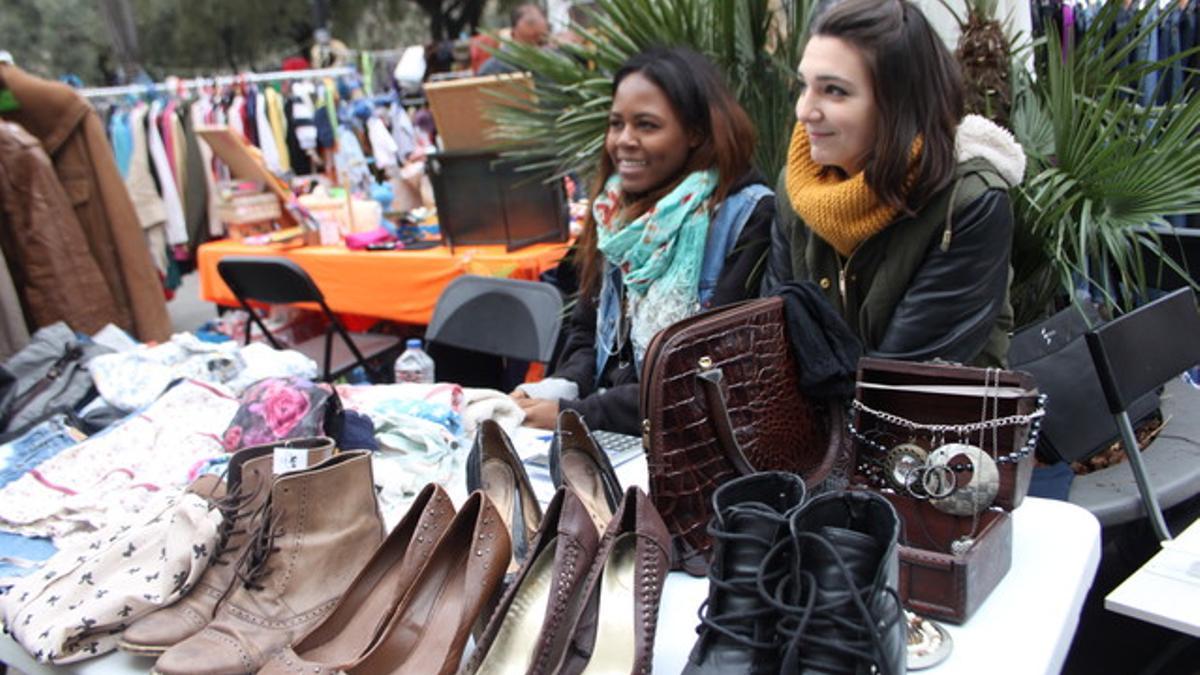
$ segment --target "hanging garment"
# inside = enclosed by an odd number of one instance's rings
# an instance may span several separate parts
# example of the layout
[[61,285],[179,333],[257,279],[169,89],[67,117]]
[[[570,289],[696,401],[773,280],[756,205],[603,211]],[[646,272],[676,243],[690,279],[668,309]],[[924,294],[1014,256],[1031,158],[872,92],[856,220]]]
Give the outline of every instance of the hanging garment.
[[161,225],[166,221],[166,208],[151,172],[147,143],[147,135],[144,122],[149,108],[142,103],[129,112],[128,120],[131,130],[131,151],[129,168],[125,183],[143,229]]
[[357,137],[352,129],[344,126],[339,129],[337,149],[335,159],[339,184],[347,186],[353,191],[368,192],[372,183],[372,179],[365,155]]
[[245,98],[240,95],[236,95],[233,99],[226,112],[229,127],[234,131],[239,134],[248,142],[250,141],[245,128],[244,116]]
[[21,303],[6,261],[0,247],[0,360],[4,360],[22,348],[29,342],[30,336],[25,320]]
[[173,162],[172,168],[177,186],[180,190],[186,214],[187,207],[184,187],[187,181],[187,165],[186,142],[179,104],[172,100],[170,111],[164,111],[164,123],[168,124],[172,130]]
[[[301,105],[295,97],[291,97],[283,104],[287,127],[289,132],[286,137],[286,144],[294,172],[298,175],[304,175],[312,173],[312,162],[309,153],[301,146],[299,138],[303,134],[311,137],[311,147],[315,149],[315,130],[311,117],[305,118],[296,118],[296,111],[300,109]],[[308,113],[311,115],[311,106]]]
[[[219,216],[216,182],[214,171],[214,154],[207,143],[197,143],[198,152],[200,157],[200,172],[205,182],[206,190],[205,208],[208,238],[218,238],[224,235],[224,226]],[[215,122],[217,108],[202,99],[193,103],[190,111],[192,122],[193,136],[195,128]]]
[[[16,312],[24,311],[23,325],[37,329],[62,320],[76,330],[90,333],[100,330],[106,323],[118,321],[122,316],[97,260],[90,255],[87,237],[73,209],[70,197],[61,184],[42,145],[19,125],[0,120],[0,244],[12,282],[22,302],[15,305]],[[13,311],[6,306],[5,315]]]
[[182,597],[202,576],[218,543],[222,515],[206,497],[213,494],[220,479],[211,475],[198,478],[193,488],[183,493],[159,496],[140,517],[87,536],[87,542],[72,550],[63,550],[46,562],[45,572],[25,577],[0,599],[0,609],[11,634],[39,662],[62,664],[83,660],[116,649],[121,631],[135,620]]
[[282,171],[281,167],[279,150],[275,142],[273,133],[267,116],[265,95],[260,92],[255,95],[255,123],[259,144],[265,164],[273,172],[278,173]]
[[162,189],[162,195],[166,209],[166,235],[168,246],[187,242],[186,222],[178,188],[175,182],[170,160],[159,130],[159,124],[155,122],[159,119],[162,109],[162,102],[156,101],[150,105],[149,115],[152,121],[148,126],[148,142],[154,170]]
[[99,268],[115,307],[110,321],[145,341],[166,339],[170,333],[170,321],[157,277],[150,260],[132,203],[118,171],[101,122],[89,104],[70,86],[30,76],[12,64],[0,64],[0,86],[6,86],[21,103],[20,110],[5,113],[5,117],[19,124],[38,140],[53,163],[55,171],[74,208],[77,220],[87,238],[87,249]]
[[392,135],[386,127],[382,119],[373,114],[367,121],[367,132],[376,166],[381,169],[393,168],[398,166],[400,160],[399,149]]
[[176,104],[174,100],[166,102],[155,117],[163,144],[172,178],[176,185],[180,185],[180,177],[178,172],[177,147],[175,140],[175,129],[172,121]]
[[392,134],[397,148],[397,153],[401,161],[405,160],[418,146],[416,132],[411,120],[404,108],[398,103],[393,103],[390,110]]
[[279,162],[282,171],[286,172],[292,170],[287,141],[287,123],[284,111],[284,100],[281,94],[273,88],[269,87],[265,91],[267,115],[272,137],[279,155]]
[[249,141],[256,146],[261,147],[257,127],[258,94],[255,90],[250,89],[246,91],[244,99],[246,105],[242,108],[243,124]]
[[132,131],[130,126],[128,114],[122,111],[115,111],[109,121],[109,135],[112,143],[114,155],[118,170],[123,178],[127,179],[133,150],[132,145]]
[[187,259],[194,260],[195,252],[199,245],[209,240],[210,225],[210,188],[211,172],[206,168],[211,165],[206,163],[202,152],[200,143],[195,132],[194,120],[190,106],[179,109],[182,126],[186,164],[184,172],[187,181],[183,184],[186,226],[188,237]]

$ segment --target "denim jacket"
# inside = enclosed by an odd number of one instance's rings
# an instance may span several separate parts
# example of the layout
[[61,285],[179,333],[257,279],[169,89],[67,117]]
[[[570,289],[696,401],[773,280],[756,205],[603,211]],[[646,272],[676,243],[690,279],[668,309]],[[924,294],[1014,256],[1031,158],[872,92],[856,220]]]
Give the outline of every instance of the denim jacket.
[[[758,183],[749,185],[730,195],[719,205],[710,225],[702,263],[698,291],[698,299],[702,309],[709,308],[724,262],[738,239],[746,223],[762,198],[774,194],[767,186]],[[616,339],[620,324],[621,301],[624,290],[620,270],[606,261],[598,300],[596,318],[596,377],[600,377],[608,360],[616,351]],[[641,362],[635,364],[640,371]]]

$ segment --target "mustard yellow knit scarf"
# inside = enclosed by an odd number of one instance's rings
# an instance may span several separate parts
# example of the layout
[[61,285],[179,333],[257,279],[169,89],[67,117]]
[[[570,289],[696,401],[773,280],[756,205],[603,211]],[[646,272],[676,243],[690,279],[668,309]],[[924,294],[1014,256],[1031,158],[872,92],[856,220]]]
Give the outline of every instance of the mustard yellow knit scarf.
[[[789,148],[786,178],[787,195],[797,215],[820,237],[832,246],[840,255],[847,257],[864,241],[885,228],[895,217],[900,210],[883,204],[865,182],[865,171],[844,179],[813,161],[810,152],[810,142],[803,124],[796,123]],[[919,154],[920,140],[914,143],[913,156]]]

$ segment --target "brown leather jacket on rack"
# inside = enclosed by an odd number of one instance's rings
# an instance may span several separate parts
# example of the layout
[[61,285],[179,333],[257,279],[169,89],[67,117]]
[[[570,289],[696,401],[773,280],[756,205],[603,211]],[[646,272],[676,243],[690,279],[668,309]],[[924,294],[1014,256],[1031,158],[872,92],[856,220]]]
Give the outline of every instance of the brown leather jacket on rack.
[[95,332],[117,315],[116,304],[96,261],[89,253],[87,240],[49,159],[36,138],[14,123],[0,120],[0,245],[24,308],[26,321],[35,328],[62,320],[77,331]]
[[[100,119],[85,100],[67,85],[34,77],[12,65],[0,64],[0,88],[8,88],[21,106],[3,116],[21,126],[40,142],[72,207],[87,244],[87,248],[106,285],[111,298],[110,309],[99,307],[87,313],[82,323],[63,316],[75,330],[91,332],[111,321],[144,341],[165,341],[172,333],[163,291],[129,195],[118,171]],[[66,276],[55,276],[67,293],[82,293],[90,283],[75,269]],[[50,269],[49,259],[24,259],[27,277],[30,272],[45,273]],[[62,250],[52,253],[56,256],[68,255]],[[17,263],[9,256],[10,269]]]

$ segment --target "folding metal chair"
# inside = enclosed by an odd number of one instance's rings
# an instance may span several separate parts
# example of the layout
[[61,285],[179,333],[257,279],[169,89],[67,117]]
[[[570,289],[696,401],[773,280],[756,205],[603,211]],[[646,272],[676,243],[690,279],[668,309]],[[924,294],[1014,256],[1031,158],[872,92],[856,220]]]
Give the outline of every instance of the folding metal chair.
[[[1144,508],[1159,539],[1163,541],[1171,538],[1160,504],[1158,490],[1152,481],[1138,445],[1128,411],[1134,401],[1200,362],[1200,314],[1197,310],[1195,296],[1191,288],[1182,288],[1139,308],[1087,333],[1086,340],[1102,385],[1106,402],[1117,423]],[[1171,488],[1171,506],[1193,495],[1200,467],[1179,467],[1182,471],[1166,472],[1158,482]]]
[[[313,303],[318,305],[329,323],[325,335],[312,338],[291,347],[322,364],[322,380],[331,381],[346,374],[357,366],[362,366],[375,381],[385,381],[381,368],[372,368],[368,362],[390,351],[397,351],[402,343],[396,336],[348,332],[328,306],[320,290],[305,271],[293,261],[284,258],[251,256],[228,256],[219,261],[217,267],[221,277],[273,347],[285,349],[249,305],[248,301],[270,304]],[[247,322],[245,342],[250,343],[251,323]],[[340,339],[334,340],[335,332]]]
[[425,335],[437,363],[438,378],[476,386],[505,388],[512,384],[501,363],[501,359],[548,363],[552,357],[562,320],[563,303],[561,294],[556,287],[548,283],[472,275],[464,275],[454,279],[440,295]]

